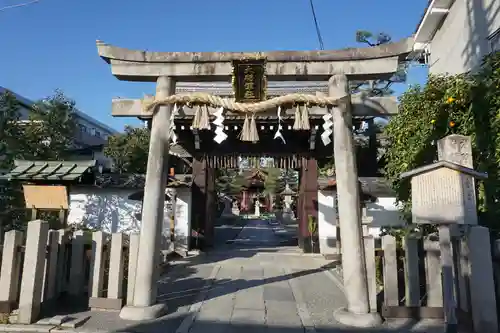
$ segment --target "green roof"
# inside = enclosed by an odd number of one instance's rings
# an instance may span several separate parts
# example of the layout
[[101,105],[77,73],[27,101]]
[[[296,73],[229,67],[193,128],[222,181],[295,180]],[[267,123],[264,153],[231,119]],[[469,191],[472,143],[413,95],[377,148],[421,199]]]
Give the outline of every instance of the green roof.
[[79,161],[37,161],[15,160],[14,162],[15,168],[1,178],[8,180],[26,180],[24,181],[47,180],[52,181],[63,180],[67,181],[76,179],[86,172],[97,166],[97,160]]

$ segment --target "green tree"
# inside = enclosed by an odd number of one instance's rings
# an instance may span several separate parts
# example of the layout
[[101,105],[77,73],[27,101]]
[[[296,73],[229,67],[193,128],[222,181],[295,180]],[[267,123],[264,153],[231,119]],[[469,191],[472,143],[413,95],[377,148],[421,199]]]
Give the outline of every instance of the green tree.
[[[393,94],[393,91],[390,86],[395,82],[400,82],[406,80],[406,72],[404,67],[391,78],[388,80],[380,80],[382,79],[363,81],[352,81],[351,84],[352,93],[362,92],[371,96],[388,96]],[[389,43],[393,40],[391,38],[388,34],[382,32],[382,33],[375,34],[371,32],[363,30],[358,30],[356,33],[356,42],[366,44],[371,47],[378,46]]]
[[0,164],[0,169],[9,169],[12,165],[13,160],[21,154],[22,140],[22,129],[19,125],[20,115],[21,117],[20,109],[20,105],[14,95],[7,91],[6,93],[0,94],[0,157],[1,155]]
[[[0,167],[4,170],[12,170],[14,159],[37,160],[60,160],[64,159],[73,142],[75,128],[74,113],[76,104],[57,90],[54,95],[36,103],[29,109],[29,120],[21,120],[21,105],[13,94],[7,91],[0,95]],[[0,196],[0,217],[4,230],[15,229],[23,229],[27,218],[25,214],[24,199],[20,185],[3,180],[3,192]]]
[[113,160],[114,166],[119,173],[137,173],[142,174],[146,173],[150,136],[150,129],[126,126],[124,132],[109,137],[107,145],[104,151],[105,155]]
[[[22,157],[21,145],[22,129],[19,125],[20,114],[20,105],[14,95],[7,91],[0,95],[0,169],[7,171],[12,169],[14,159]],[[25,211],[18,209],[24,207],[24,199],[19,185],[11,183],[2,179],[0,186],[4,188],[0,195],[0,229],[0,236],[2,235],[2,231],[21,228],[18,224]]]
[[240,193],[243,187],[246,183],[246,181],[242,175],[238,171],[238,169],[216,169],[216,191],[220,194],[231,195],[235,195]]
[[488,172],[488,179],[478,183],[478,200],[479,220],[481,224],[498,230],[500,214],[500,62],[500,52],[486,56],[482,66],[477,73],[451,76],[430,76],[425,87],[417,86],[412,87],[400,97],[399,113],[389,122],[384,132],[389,142],[385,156],[387,163],[385,170],[386,177],[390,181],[404,212],[409,218],[411,210],[410,184],[408,180],[400,180],[399,175],[403,172],[434,162],[437,157],[436,141],[450,134],[460,134],[472,137],[474,166],[477,170]]
[[279,191],[281,186],[280,181],[282,174],[281,170],[277,168],[266,168],[264,169],[267,175],[264,181],[264,193],[272,195],[276,194]]
[[31,108],[28,122],[18,123],[22,128],[23,136],[22,145],[22,155],[24,159],[47,160],[63,160],[69,156],[69,148],[73,146],[76,127],[75,113],[76,109],[75,102],[67,97],[60,91],[56,91],[55,94],[37,102]]

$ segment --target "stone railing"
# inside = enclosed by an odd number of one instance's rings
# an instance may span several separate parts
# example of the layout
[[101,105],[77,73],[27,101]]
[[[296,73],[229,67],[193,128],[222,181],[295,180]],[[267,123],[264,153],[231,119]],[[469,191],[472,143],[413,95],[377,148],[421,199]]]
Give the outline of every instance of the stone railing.
[[120,310],[124,304],[131,304],[133,297],[139,240],[139,234],[130,234],[116,233],[109,235],[101,231],[95,232],[56,230],[49,230],[48,222],[36,220],[28,223],[27,232],[11,231],[5,233],[1,262],[0,279],[0,313],[10,317],[10,323],[29,324],[38,320],[41,312],[50,309],[63,297],[68,296],[75,300],[88,300],[88,306],[93,309]]
[[[440,246],[437,236],[432,235],[423,239],[408,237],[399,243],[394,236],[386,235],[379,240],[369,236],[364,237],[369,290],[370,307],[375,311],[380,311],[384,318],[412,318],[416,319],[429,318],[443,318],[442,267],[440,257]],[[495,291],[489,233],[487,228],[475,226],[455,235],[452,240],[455,286],[455,292],[457,296],[457,316],[460,326],[475,332],[490,332],[489,327],[496,327],[497,320]],[[496,267],[496,273],[500,279],[500,263]]]

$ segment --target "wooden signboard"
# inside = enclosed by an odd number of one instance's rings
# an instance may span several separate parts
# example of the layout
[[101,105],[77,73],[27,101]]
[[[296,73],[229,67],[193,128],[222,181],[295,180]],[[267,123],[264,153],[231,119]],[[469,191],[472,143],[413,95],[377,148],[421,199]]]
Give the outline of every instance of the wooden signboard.
[[23,190],[25,199],[26,207],[28,208],[39,209],[48,210],[46,209],[55,210],[68,209],[69,207],[67,190],[65,186],[51,186],[29,185],[23,185]]
[[265,73],[265,69],[266,63],[264,59],[246,59],[242,60],[233,60],[233,77],[232,79],[236,102],[249,103],[258,102],[264,100],[266,97],[266,87],[267,83]]

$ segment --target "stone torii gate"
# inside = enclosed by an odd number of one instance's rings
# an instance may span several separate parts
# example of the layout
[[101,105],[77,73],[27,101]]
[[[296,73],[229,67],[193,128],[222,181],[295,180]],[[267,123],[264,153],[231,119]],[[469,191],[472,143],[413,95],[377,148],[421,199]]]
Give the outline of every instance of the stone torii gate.
[[[138,262],[133,306],[124,307],[119,315],[124,319],[145,320],[161,316],[166,309],[164,304],[156,303],[160,238],[164,211],[164,194],[167,178],[168,153],[172,132],[172,123],[178,114],[203,117],[195,107],[200,104],[208,105],[207,110],[212,116],[222,109],[229,115],[260,116],[271,116],[281,112],[289,116],[294,116],[294,110],[288,106],[302,103],[307,106],[309,115],[320,116],[330,114],[333,126],[325,136],[330,136],[333,130],[333,148],[337,178],[338,204],[345,292],[348,306],[335,312],[335,320],[350,325],[367,327],[377,325],[380,321],[378,314],[370,312],[361,225],[358,179],[352,130],[352,116],[389,115],[397,112],[396,99],[389,97],[368,98],[364,96],[350,96],[349,80],[365,80],[390,78],[400,67],[401,61],[412,51],[413,39],[405,39],[400,42],[367,48],[357,48],[329,51],[281,51],[252,53],[232,52],[154,52],[123,49],[97,40],[98,53],[111,67],[112,74],[120,80],[129,81],[156,82],[156,94],[153,99],[135,100],[119,99],[113,100],[112,116],[129,116],[152,119],[150,144],[144,197]],[[206,94],[176,95],[176,82],[200,82],[231,81],[235,63],[248,60],[262,60],[262,67],[269,81],[319,81],[328,82],[328,96],[320,95],[293,94],[270,99],[263,98],[259,101],[247,104]],[[298,129],[308,130],[308,124]],[[262,84],[266,87],[267,81],[263,80]]]

